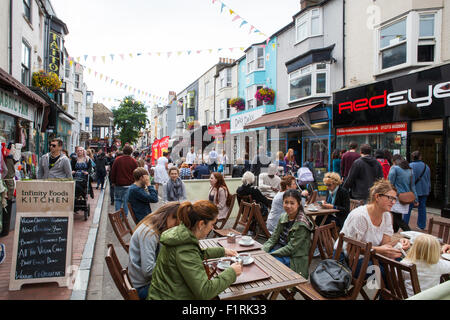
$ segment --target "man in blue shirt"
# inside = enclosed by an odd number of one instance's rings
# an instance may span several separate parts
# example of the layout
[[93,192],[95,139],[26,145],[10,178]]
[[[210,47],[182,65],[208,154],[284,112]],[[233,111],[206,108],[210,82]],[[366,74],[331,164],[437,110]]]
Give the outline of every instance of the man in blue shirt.
[[208,166],[200,160],[199,159],[199,164],[195,167],[194,172],[194,178],[197,179],[202,179],[202,175],[210,175],[210,171]]
[[158,203],[158,194],[156,190],[151,185],[148,171],[141,167],[139,167],[133,171],[133,175],[135,183],[130,186],[128,190],[128,202],[130,203],[138,223],[145,217],[152,212],[151,210],[150,203]]
[[[419,151],[414,151],[411,155],[411,161],[410,166],[413,171],[415,179],[415,186],[419,202],[418,210],[417,227],[425,231],[427,221],[426,214],[426,204],[427,198],[431,191],[431,174],[429,166],[424,163],[422,159],[421,155]],[[407,223],[409,223],[411,212],[414,205],[411,203],[408,214],[403,216],[403,220]]]

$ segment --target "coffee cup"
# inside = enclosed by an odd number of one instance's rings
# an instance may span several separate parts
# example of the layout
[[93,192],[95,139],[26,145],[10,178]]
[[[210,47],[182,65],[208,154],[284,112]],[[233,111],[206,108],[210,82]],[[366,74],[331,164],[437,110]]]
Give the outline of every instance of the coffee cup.
[[248,264],[249,260],[251,259],[251,255],[248,253],[243,253],[241,254],[240,254],[239,258],[242,259],[243,263],[244,264]]
[[251,243],[253,239],[251,238],[253,237],[247,236],[242,236],[241,241],[245,243]]
[[225,259],[221,259],[220,262],[221,266],[225,268],[227,268],[231,266],[232,262],[233,261],[229,258],[223,258]]

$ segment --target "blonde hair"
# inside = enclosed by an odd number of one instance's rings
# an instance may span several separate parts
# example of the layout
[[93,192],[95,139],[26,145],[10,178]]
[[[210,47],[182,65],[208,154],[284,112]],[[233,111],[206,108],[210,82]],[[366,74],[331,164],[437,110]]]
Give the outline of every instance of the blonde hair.
[[330,181],[332,183],[337,185],[338,186],[342,184],[342,179],[340,175],[338,173],[334,172],[328,172],[324,175],[323,182],[326,183],[326,181]]
[[413,263],[420,261],[424,262],[431,265],[438,263],[440,259],[440,252],[441,250],[439,241],[433,236],[427,234],[423,234],[414,239],[414,243],[411,248],[407,254],[406,259]]
[[369,192],[369,203],[373,203],[376,201],[375,196],[377,194],[385,194],[388,192],[393,190],[393,191],[397,192],[397,189],[389,182],[391,181],[382,178],[382,179],[377,180],[370,189]]
[[277,152],[277,158],[278,160],[283,161],[284,159],[284,153],[282,151],[278,151],[280,152]]

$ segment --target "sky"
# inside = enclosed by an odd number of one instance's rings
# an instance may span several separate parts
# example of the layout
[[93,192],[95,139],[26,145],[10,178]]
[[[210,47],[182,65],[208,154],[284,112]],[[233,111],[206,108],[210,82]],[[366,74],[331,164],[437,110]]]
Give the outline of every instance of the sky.
[[[91,74],[85,71],[85,81],[89,90],[94,91],[94,101],[103,103],[110,108],[119,105],[118,100],[133,93],[114,84],[118,81],[132,87],[159,97],[167,97],[170,90],[179,93],[217,63],[220,57],[237,59],[245,54],[239,48],[248,48],[251,44],[263,42],[271,35],[292,21],[292,16],[300,11],[300,0],[214,0],[174,0],[51,0],[57,16],[66,23],[70,33],[64,38],[70,57],[80,57],[79,63],[92,70]],[[135,95],[136,99],[150,101],[147,97]],[[106,77],[116,80],[112,84],[110,80],[105,81]],[[253,31],[259,29],[263,35]],[[249,22],[240,27],[244,20]],[[222,2],[225,6],[221,14]],[[230,15],[230,9],[236,12]],[[250,33],[251,26],[256,27]],[[198,55],[197,50],[203,50]],[[167,52],[172,52],[169,58]],[[123,60],[119,54],[124,54]],[[192,51],[189,56],[187,50]],[[102,81],[99,74],[103,74]],[[102,56],[106,57],[104,62]]]

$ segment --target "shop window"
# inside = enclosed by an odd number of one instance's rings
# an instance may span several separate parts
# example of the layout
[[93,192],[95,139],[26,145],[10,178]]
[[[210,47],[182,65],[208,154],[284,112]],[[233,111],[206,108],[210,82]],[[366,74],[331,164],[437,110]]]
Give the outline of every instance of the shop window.
[[16,141],[15,133],[16,131],[15,118],[11,116],[9,116],[5,114],[0,114],[0,141],[1,143],[5,142],[7,146],[9,142],[11,142],[15,143]]
[[289,74],[289,91],[290,103],[297,100],[314,96],[329,95],[329,68],[328,64],[322,63],[318,64],[310,65],[299,70],[297,70]]

